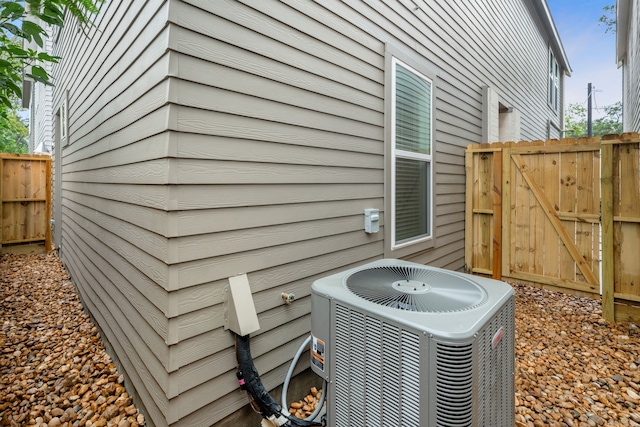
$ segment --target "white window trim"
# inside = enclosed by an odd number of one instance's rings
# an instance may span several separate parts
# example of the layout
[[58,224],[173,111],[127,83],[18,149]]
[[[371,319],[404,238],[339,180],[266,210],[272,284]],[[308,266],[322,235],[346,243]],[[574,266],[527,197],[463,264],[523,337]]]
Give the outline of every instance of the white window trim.
[[560,103],[559,96],[560,98],[560,77],[559,66],[555,55],[549,46],[548,77],[549,86],[548,89],[547,98],[548,104],[554,112],[558,112]]
[[[435,211],[434,200],[434,175],[433,152],[435,148],[434,139],[434,108],[433,104],[434,94],[434,84],[432,79],[395,57],[392,57],[391,65],[391,80],[392,84],[391,95],[391,210],[391,250],[400,249],[420,243],[434,240],[434,215]],[[419,77],[429,82],[431,86],[430,103],[431,114],[430,115],[430,150],[431,154],[427,155],[419,153],[415,153],[396,149],[396,114],[395,110],[396,102],[396,67],[397,63]],[[398,243],[395,239],[396,233],[396,160],[398,157],[421,161],[429,163],[429,186],[428,190],[429,196],[428,202],[429,206],[428,223],[429,235]]]

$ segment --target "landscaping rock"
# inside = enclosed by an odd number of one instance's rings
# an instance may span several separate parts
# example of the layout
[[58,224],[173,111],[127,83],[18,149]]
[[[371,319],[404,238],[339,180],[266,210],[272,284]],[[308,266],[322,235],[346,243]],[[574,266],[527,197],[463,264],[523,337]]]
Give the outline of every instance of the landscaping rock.
[[522,285],[513,285],[516,291],[516,420],[519,427],[554,426],[586,427],[591,426],[640,426],[637,407],[640,401],[636,392],[640,377],[637,361],[640,354],[640,333],[634,324],[611,323],[602,318],[602,309],[599,301],[549,291]]
[[117,426],[133,427],[144,424],[144,418],[132,404],[123,384],[124,380],[107,354],[96,328],[82,308],[75,289],[55,254],[40,255],[0,255],[0,426],[25,426],[70,427],[107,425],[107,420]]

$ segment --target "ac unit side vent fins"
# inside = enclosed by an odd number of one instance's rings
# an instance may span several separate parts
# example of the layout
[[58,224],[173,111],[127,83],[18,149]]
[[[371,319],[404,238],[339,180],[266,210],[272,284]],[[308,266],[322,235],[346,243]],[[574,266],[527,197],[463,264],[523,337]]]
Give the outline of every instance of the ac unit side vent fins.
[[[478,334],[478,412],[479,426],[510,425],[513,421],[513,405],[506,402],[513,402],[514,397],[514,382],[515,362],[513,349],[510,344],[514,342],[515,328],[514,316],[515,312],[515,302],[512,298],[503,308],[500,312],[496,314]],[[495,345],[494,338],[501,328],[504,332],[503,343]],[[504,402],[504,405],[496,405],[496,402]],[[506,370],[509,375],[503,375]]]
[[414,333],[341,305],[336,305],[336,318],[342,326],[336,330],[335,356],[337,360],[349,361],[337,364],[335,368],[336,388],[336,427],[348,427],[361,425],[364,419],[368,425],[411,427],[420,427],[420,411],[416,411],[415,403],[420,401],[420,365],[419,336]]
[[436,348],[437,354],[436,395],[437,393],[436,416],[438,427],[471,427],[473,422],[473,343],[458,345],[438,343]]

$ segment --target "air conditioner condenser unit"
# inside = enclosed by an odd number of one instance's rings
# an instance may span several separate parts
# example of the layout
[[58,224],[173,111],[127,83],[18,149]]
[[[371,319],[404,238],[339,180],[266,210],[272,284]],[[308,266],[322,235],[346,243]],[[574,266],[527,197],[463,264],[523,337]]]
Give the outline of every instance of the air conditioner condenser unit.
[[515,300],[513,288],[503,282],[403,261],[385,259],[314,281],[312,288],[312,340],[311,363],[313,371],[327,381],[327,422],[330,427],[385,426],[422,427],[509,427],[514,425],[515,321]]

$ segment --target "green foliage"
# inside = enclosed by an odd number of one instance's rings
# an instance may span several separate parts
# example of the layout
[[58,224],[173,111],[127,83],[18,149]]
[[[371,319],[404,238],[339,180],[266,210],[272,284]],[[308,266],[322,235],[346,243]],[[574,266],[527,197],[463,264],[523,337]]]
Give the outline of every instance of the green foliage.
[[6,117],[12,106],[12,98],[22,96],[21,85],[23,75],[32,79],[36,82],[51,85],[51,79],[43,67],[44,63],[56,63],[60,58],[49,54],[25,47],[23,42],[29,43],[33,42],[41,49],[44,45],[44,39],[48,36],[44,28],[33,20],[34,16],[47,25],[60,27],[64,26],[65,11],[76,19],[83,30],[92,25],[91,16],[99,11],[98,5],[104,0],[35,0],[12,1],[0,0],[0,115]]
[[606,115],[603,117],[594,121],[593,128],[594,135],[617,134],[622,133],[622,102],[618,102],[612,105],[603,107]]
[[[622,132],[622,105],[620,101],[612,105],[603,107],[605,114],[603,117],[593,120],[592,125],[592,134],[595,136],[610,134],[618,134]],[[567,137],[580,137],[587,136],[588,131],[587,120],[587,110],[582,104],[569,104],[565,111],[565,128]]]
[[5,110],[4,116],[0,117],[0,153],[12,153],[23,154],[28,152],[28,127],[19,116],[19,100],[14,97],[11,108]]
[[614,34],[616,31],[616,3],[609,5],[603,7],[603,15],[599,19],[599,25],[604,25],[605,29],[605,33],[613,32]]
[[566,136],[571,137],[587,136],[587,112],[585,107],[580,104],[569,104],[565,110],[565,126]]

